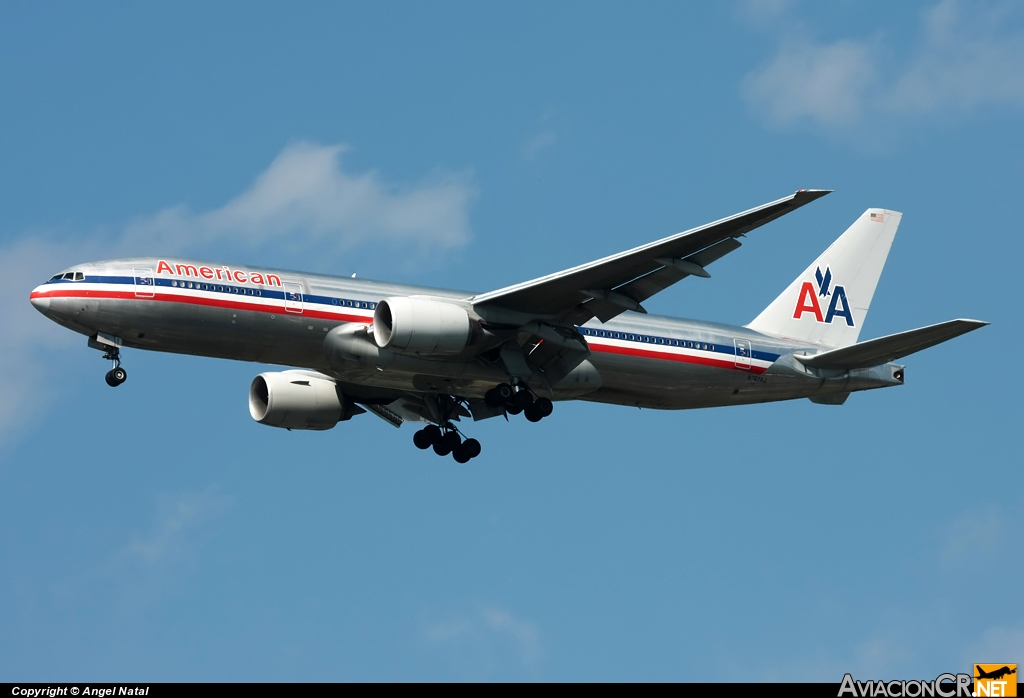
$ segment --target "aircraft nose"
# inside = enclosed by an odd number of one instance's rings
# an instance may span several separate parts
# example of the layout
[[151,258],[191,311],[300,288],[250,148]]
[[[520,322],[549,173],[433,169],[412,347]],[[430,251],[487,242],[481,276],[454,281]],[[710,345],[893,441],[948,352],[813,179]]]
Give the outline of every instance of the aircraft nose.
[[46,314],[50,307],[50,297],[43,295],[43,287],[41,286],[33,290],[30,296],[30,301],[35,308],[42,313]]

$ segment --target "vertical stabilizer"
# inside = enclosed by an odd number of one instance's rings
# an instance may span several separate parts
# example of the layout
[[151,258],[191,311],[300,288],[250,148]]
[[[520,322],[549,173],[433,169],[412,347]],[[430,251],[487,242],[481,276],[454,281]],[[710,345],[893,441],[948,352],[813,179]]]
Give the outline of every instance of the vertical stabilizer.
[[756,318],[746,327],[765,334],[818,344],[830,349],[848,346],[856,343],[893,240],[903,213],[874,208],[869,209]]

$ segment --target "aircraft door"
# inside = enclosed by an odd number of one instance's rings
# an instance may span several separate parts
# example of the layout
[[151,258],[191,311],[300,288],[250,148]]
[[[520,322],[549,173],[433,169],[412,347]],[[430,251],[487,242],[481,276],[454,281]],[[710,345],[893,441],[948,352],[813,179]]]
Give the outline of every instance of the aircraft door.
[[136,297],[145,298],[153,298],[155,294],[155,283],[153,269],[144,268],[133,269],[134,281],[134,289]]
[[735,355],[735,366],[740,369],[745,370],[750,370],[751,366],[751,357],[752,355],[750,341],[739,339],[734,339]]
[[296,283],[290,283],[286,282],[284,286],[285,310],[290,313],[303,314],[303,296],[301,284]]

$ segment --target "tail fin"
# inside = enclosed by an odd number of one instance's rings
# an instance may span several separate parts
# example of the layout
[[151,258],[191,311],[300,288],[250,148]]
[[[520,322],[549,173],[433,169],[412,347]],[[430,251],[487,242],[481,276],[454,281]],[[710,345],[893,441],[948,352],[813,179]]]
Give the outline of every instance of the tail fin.
[[747,327],[766,334],[818,344],[828,348],[845,347],[856,343],[893,240],[902,217],[902,213],[880,209],[869,209],[813,263]]

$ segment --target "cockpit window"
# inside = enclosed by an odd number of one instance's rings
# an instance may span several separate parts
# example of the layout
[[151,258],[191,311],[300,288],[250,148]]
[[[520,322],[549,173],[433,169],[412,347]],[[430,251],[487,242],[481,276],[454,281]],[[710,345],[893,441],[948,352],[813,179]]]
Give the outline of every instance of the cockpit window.
[[60,280],[77,281],[81,281],[85,279],[85,276],[83,272],[66,272],[54,275],[50,280],[51,282]]

